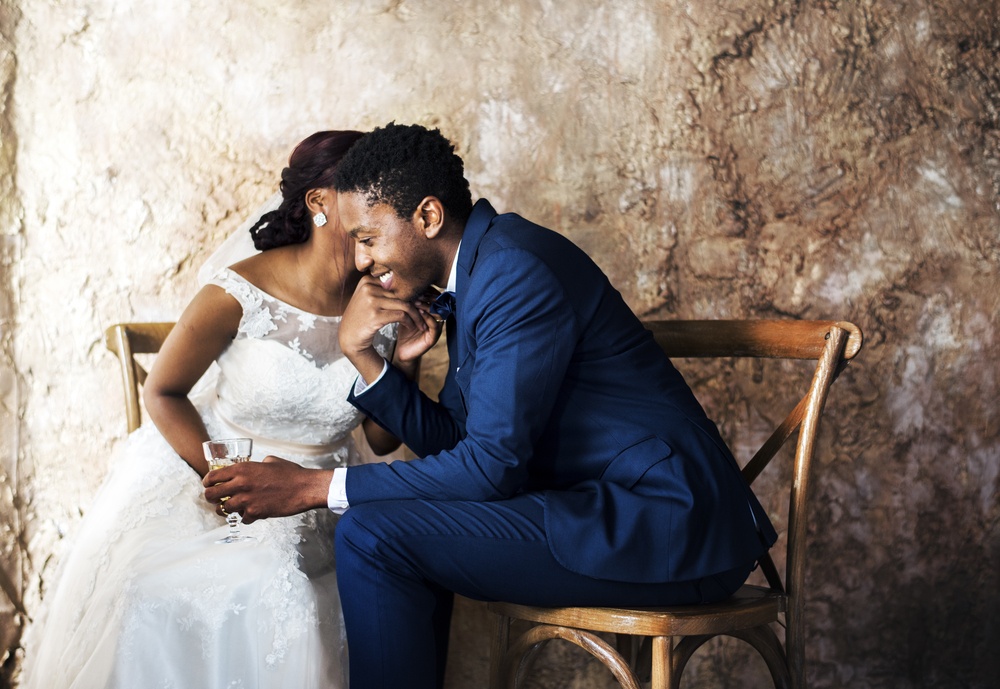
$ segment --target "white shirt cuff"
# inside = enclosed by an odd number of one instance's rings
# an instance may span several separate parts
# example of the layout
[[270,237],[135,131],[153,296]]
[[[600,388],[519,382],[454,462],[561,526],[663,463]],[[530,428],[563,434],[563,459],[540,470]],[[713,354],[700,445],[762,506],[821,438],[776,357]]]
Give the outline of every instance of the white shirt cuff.
[[359,396],[371,387],[378,383],[385,374],[388,369],[388,362],[384,360],[383,368],[380,374],[373,382],[369,383],[366,382],[361,375],[357,377],[354,388],[354,395],[355,397]]
[[328,506],[330,510],[337,514],[343,514],[350,506],[347,499],[346,490],[346,467],[339,467],[334,469],[333,477],[328,492]]

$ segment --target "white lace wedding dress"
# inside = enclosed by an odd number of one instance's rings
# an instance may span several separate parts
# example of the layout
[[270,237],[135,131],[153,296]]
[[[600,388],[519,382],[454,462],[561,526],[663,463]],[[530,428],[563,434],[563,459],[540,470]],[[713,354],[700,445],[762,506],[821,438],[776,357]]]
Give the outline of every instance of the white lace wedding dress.
[[[293,517],[264,520],[242,528],[258,540],[234,544],[216,544],[228,529],[204,498],[199,477],[171,448],[150,422],[127,438],[73,541],[56,590],[48,598],[28,645],[22,687],[29,689],[196,689],[335,688],[347,686],[346,646],[335,579],[332,535],[337,517],[324,508]],[[337,347],[338,318],[315,316],[278,301],[226,268],[212,280],[239,301],[244,311],[237,338],[218,359],[218,371],[212,385],[193,397],[211,437],[252,436],[254,460],[273,454],[313,467],[331,468],[355,462],[359,456],[351,437],[362,417],[345,399],[357,373]],[[395,326],[385,329],[376,347],[389,356]]]

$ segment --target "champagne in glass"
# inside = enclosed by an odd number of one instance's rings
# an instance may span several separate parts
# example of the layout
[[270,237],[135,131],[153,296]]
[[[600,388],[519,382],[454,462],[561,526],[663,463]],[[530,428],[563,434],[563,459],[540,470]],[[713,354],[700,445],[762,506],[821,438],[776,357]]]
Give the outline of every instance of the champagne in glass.
[[[204,454],[210,470],[221,468],[236,463],[249,461],[252,449],[252,438],[230,438],[207,441],[203,443]],[[240,528],[242,521],[241,515],[237,512],[227,514],[227,523],[229,527],[229,534],[216,542],[224,544],[256,540],[253,536],[241,535]],[[220,500],[224,503],[230,498],[225,497]]]

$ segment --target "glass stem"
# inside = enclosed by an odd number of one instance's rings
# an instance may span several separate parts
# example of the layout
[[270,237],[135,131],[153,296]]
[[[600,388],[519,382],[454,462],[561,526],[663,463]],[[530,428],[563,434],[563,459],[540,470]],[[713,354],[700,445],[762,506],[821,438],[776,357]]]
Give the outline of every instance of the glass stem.
[[227,520],[229,527],[229,535],[232,539],[238,537],[240,533],[239,522],[239,513],[231,513],[227,515]]

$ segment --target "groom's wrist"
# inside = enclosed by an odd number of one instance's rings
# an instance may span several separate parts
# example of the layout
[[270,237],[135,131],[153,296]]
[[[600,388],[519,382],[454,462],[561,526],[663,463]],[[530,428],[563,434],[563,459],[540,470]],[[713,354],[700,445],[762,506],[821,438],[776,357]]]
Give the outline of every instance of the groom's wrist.
[[381,375],[384,370],[386,361],[373,347],[365,350],[347,355],[349,359],[363,380],[369,385],[375,382]]
[[388,369],[389,365],[387,361],[383,360],[381,369],[379,373],[374,379],[369,382],[360,374],[356,380],[353,392],[355,398],[357,398],[380,381]]
[[421,358],[418,358],[411,361],[404,361],[397,359],[392,364],[397,368],[410,380],[416,380],[419,376]]
[[327,497],[327,504],[330,510],[339,514],[343,514],[350,506],[347,499],[346,488],[346,481],[347,467],[340,467],[333,470],[333,475],[330,482]]

